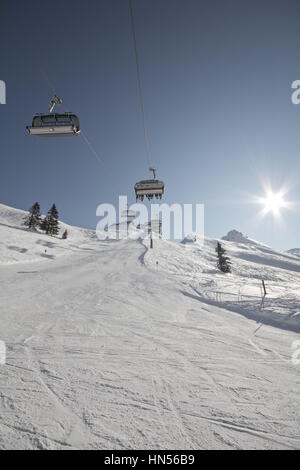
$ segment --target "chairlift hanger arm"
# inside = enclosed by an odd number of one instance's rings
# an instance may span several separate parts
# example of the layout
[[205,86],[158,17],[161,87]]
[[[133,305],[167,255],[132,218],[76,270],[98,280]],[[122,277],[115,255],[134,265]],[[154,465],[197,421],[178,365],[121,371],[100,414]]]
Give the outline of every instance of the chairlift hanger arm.
[[54,109],[55,105],[61,105],[63,104],[63,100],[57,95],[55,94],[51,100],[50,99],[49,108],[49,112],[52,113]]
[[152,167],[150,167],[149,170],[151,172],[153,172],[153,176],[156,181],[156,169]]

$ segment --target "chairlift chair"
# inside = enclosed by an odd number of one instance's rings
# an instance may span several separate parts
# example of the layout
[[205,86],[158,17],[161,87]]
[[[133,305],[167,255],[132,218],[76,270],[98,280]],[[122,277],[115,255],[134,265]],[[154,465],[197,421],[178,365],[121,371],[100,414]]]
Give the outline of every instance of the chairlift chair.
[[162,199],[162,196],[164,192],[164,182],[160,181],[156,179],[156,169],[150,168],[149,170],[153,172],[154,178],[149,180],[143,180],[136,183],[134,187],[136,196],[136,200],[140,200],[143,201],[145,196],[150,200],[154,197],[158,199]]
[[56,104],[62,105],[62,101],[59,97],[55,95],[51,100],[49,104],[49,114],[36,114],[33,119],[31,126],[27,126],[26,128],[29,134],[34,135],[41,137],[61,137],[74,136],[79,135],[80,131],[80,125],[79,118],[75,114],[71,113],[53,113],[53,110]]

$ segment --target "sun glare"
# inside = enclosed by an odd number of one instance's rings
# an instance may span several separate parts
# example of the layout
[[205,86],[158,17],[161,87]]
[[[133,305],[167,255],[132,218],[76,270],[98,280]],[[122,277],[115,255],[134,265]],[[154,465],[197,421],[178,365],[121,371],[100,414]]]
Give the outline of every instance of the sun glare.
[[252,203],[257,204],[261,206],[261,208],[255,216],[254,219],[257,221],[261,221],[270,214],[277,223],[283,224],[284,222],[283,212],[287,210],[297,210],[297,205],[294,201],[287,200],[287,196],[289,192],[287,185],[282,186],[276,190],[274,190],[269,182],[263,182],[262,186],[263,192],[261,196],[251,196]]
[[280,209],[281,208],[285,206],[285,202],[282,193],[274,193],[271,191],[269,192],[268,192],[264,198],[262,198],[261,202],[264,206],[264,210],[267,214],[267,212],[271,212],[274,214],[278,214],[278,213]]

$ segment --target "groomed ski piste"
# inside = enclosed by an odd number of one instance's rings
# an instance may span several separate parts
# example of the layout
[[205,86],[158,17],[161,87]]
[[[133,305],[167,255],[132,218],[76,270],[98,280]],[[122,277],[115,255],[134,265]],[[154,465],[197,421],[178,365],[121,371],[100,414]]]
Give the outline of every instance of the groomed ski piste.
[[[206,238],[203,247],[194,233],[179,244],[162,239],[154,240],[154,250],[149,250],[149,241],[138,234],[130,240],[99,240],[94,231],[61,225],[61,231],[68,228],[69,238],[65,240],[26,230],[22,225],[23,212],[0,204],[0,340],[6,343],[6,363],[0,366],[0,449],[295,449],[300,448],[300,367],[292,359],[294,342],[300,340],[300,258],[295,254],[281,252],[242,236],[236,241],[220,240],[232,261],[232,274],[222,274],[216,268],[215,239]],[[260,310],[262,278],[266,282],[267,293],[264,310]]]

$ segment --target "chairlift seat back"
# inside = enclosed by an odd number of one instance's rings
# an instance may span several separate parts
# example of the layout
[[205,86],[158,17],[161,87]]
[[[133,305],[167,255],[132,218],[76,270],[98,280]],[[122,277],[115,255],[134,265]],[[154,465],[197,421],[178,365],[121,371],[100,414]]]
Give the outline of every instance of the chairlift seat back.
[[139,182],[135,184],[135,188],[136,198],[139,199],[143,200],[143,199],[145,195],[148,199],[152,199],[155,195],[155,197],[161,199],[164,192],[164,184],[162,181],[154,180],[145,180]]
[[79,135],[80,131],[80,125],[78,117],[75,115],[70,113],[58,114],[52,113],[54,114],[39,114],[35,115],[33,119],[32,126],[27,126],[26,128],[29,134],[34,135],[41,137],[63,137]]

